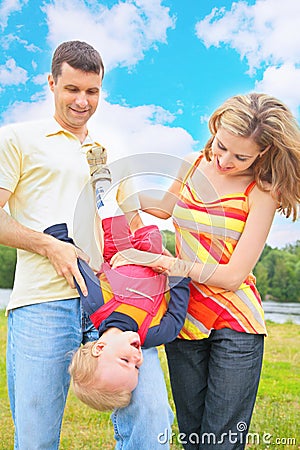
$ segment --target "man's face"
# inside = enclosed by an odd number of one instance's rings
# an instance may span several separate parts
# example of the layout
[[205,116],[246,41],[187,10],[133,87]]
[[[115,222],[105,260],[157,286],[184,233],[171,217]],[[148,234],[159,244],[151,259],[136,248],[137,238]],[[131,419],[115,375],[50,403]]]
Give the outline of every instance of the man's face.
[[91,72],[86,72],[73,68],[65,62],[62,65],[62,70],[61,74],[58,78],[56,84],[51,74],[48,79],[50,90],[54,93],[55,107],[55,118],[62,127],[75,134],[83,132],[86,128],[86,123],[96,110],[99,100],[102,80],[101,75]]

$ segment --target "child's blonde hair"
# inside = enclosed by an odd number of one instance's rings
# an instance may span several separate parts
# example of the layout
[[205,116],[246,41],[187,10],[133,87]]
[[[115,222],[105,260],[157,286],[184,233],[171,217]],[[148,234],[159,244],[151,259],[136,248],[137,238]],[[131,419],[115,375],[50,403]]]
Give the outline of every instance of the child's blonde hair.
[[92,356],[92,348],[96,341],[92,341],[87,343],[79,348],[74,355],[69,368],[69,372],[72,378],[72,382],[74,393],[82,402],[95,409],[101,411],[111,410],[117,408],[124,408],[130,403],[131,397],[131,391],[115,390],[111,391],[104,387],[95,385],[94,380],[95,372],[98,365],[98,357]]

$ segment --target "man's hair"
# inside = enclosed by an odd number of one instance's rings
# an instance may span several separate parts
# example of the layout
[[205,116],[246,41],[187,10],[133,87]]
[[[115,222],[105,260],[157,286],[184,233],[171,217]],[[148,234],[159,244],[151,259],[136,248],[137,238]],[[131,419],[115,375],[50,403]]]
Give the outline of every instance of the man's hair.
[[92,354],[92,348],[96,341],[89,342],[79,348],[74,355],[69,369],[72,379],[72,384],[75,395],[84,403],[94,409],[101,411],[105,411],[112,410],[116,408],[124,408],[130,403],[132,392],[121,390],[109,390],[103,386],[95,385],[95,373],[98,363],[98,357],[94,357]]
[[62,64],[65,62],[69,64],[72,68],[87,72],[92,72],[98,74],[100,74],[102,79],[104,75],[104,67],[102,59],[98,51],[85,42],[79,41],[67,41],[60,44],[56,49],[53,55],[51,69],[53,78],[56,84],[57,78],[61,75],[62,69]]

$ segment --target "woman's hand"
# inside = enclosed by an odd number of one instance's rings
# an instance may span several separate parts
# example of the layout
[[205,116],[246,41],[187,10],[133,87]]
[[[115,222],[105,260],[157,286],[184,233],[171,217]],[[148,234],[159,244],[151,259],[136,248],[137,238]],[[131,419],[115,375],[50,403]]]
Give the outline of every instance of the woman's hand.
[[165,274],[169,276],[188,277],[193,266],[193,263],[190,261],[183,260],[176,258],[172,258],[172,262],[168,269],[166,270]]

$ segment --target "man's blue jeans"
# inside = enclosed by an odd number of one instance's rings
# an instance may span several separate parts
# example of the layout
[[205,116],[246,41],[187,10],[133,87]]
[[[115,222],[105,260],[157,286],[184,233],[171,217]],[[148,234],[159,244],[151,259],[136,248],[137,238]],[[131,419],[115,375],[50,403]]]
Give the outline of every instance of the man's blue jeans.
[[[68,367],[73,353],[81,344],[98,338],[98,332],[92,325],[88,318],[83,315],[80,302],[78,298],[37,304],[15,309],[9,313],[8,322],[7,365],[8,388],[15,429],[15,449],[24,450],[57,450],[59,446],[61,424],[70,381]],[[158,445],[157,436],[165,427],[169,428],[171,416],[158,357],[155,349],[148,349],[151,365],[151,375],[155,381],[155,390],[153,384],[145,385],[143,381],[147,382],[148,350],[144,351],[145,365],[144,370],[140,374],[139,384],[134,394],[134,401],[118,415],[118,431],[126,432],[124,436],[118,436],[118,449],[135,450],[139,448],[147,450],[166,448]],[[158,420],[152,421],[153,410],[157,407]],[[151,419],[151,429],[144,426]]]
[[199,449],[203,450],[210,449],[228,450],[244,448],[254,405],[261,371],[264,341],[264,336],[237,332],[229,329],[213,330],[209,338],[195,341],[177,339],[166,346],[172,388],[181,435],[172,438],[173,442],[179,439],[185,449],[192,450]]
[[159,364],[158,356],[156,348],[143,349],[144,361],[140,369],[138,386],[133,393],[132,401],[129,407],[114,411],[111,417],[114,425],[115,435],[117,443],[116,450],[161,450],[169,449],[169,442],[160,438],[160,436],[171,432],[171,425],[173,421],[173,414],[170,408],[166,408],[167,398],[167,393],[163,373]]

